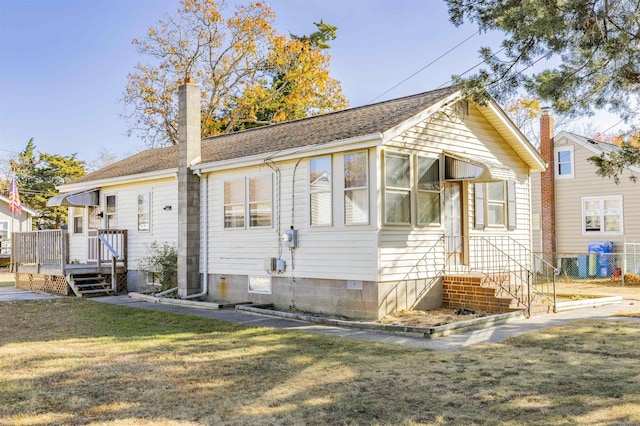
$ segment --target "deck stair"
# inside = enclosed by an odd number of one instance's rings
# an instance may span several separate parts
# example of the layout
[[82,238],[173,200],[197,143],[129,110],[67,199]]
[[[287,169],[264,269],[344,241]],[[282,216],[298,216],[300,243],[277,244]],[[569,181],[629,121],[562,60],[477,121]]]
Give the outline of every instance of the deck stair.
[[100,273],[83,273],[81,274],[67,274],[66,278],[69,285],[77,297],[95,297],[115,294],[111,287],[110,277],[108,275],[104,275]]

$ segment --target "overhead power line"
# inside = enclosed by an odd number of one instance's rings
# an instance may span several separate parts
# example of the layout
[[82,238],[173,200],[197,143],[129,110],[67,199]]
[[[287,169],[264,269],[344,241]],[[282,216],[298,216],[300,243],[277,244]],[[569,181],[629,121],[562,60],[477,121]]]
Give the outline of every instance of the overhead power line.
[[459,47],[478,34],[477,32],[474,33],[445,52],[438,57],[427,64],[389,89],[377,96],[367,103],[369,104],[372,103],[383,96],[401,85],[415,76],[447,55]]

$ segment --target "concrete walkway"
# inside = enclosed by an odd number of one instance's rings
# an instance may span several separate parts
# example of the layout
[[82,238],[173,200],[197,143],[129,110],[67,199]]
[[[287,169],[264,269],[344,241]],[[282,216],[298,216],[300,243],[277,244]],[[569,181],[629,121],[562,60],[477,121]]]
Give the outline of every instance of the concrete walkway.
[[[490,326],[483,329],[463,332],[445,337],[431,339],[394,334],[385,332],[364,330],[346,327],[320,325],[292,319],[278,318],[228,310],[214,310],[195,307],[156,303],[131,298],[126,295],[99,297],[89,299],[97,302],[136,308],[193,315],[253,326],[277,328],[291,330],[298,330],[360,340],[443,351],[450,351],[477,344],[498,343],[507,338],[549,327],[562,325],[572,321],[583,319],[602,319],[607,320],[616,319],[640,322],[640,318],[615,317],[615,314],[623,310],[638,309],[633,301],[624,300],[618,303],[597,307],[590,307],[552,314],[537,315],[529,319],[513,319],[505,324]],[[10,287],[0,287],[0,301],[49,299],[60,297],[46,294],[38,294]]]

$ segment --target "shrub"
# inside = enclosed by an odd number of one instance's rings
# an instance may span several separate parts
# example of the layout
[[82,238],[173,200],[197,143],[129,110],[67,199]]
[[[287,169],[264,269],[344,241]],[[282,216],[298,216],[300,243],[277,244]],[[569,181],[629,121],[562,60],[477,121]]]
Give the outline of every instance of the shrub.
[[166,242],[159,244],[156,240],[153,243],[147,246],[147,253],[149,254],[140,261],[140,268],[145,272],[153,274],[161,285],[160,291],[164,291],[176,287],[177,283],[177,252],[175,246]]

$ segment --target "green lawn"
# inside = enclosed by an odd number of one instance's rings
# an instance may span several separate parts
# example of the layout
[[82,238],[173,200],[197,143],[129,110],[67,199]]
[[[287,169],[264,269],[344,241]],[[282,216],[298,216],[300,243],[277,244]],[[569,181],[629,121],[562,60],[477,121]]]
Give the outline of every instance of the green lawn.
[[0,424],[23,425],[114,424],[139,425],[272,424],[462,424],[530,425],[583,424],[597,425],[640,424],[640,323],[613,321],[583,321],[511,339],[503,343],[477,346],[446,354],[299,332],[247,327],[201,318],[112,306],[82,299],[65,298],[41,301],[0,302]]

